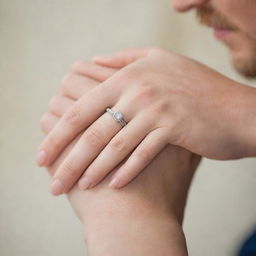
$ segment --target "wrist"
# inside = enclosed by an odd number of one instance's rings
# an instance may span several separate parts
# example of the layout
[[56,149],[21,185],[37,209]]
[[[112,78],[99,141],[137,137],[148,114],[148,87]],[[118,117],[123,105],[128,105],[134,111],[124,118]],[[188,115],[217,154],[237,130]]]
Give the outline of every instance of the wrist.
[[170,255],[183,256],[187,255],[184,235],[181,226],[186,198],[187,193],[194,171],[198,164],[200,159],[189,152],[181,148],[173,146],[169,146],[161,153],[154,160],[138,178],[125,187],[119,190],[110,189],[108,185],[110,177],[108,177],[93,189],[84,191],[80,191],[75,188],[69,194],[69,198],[84,226],[84,238],[90,255],[96,256],[107,255],[135,255],[160,256]]
[[240,150],[240,158],[247,157],[251,157],[256,156],[256,89],[252,87],[245,85],[237,84],[240,86],[239,93],[232,99],[234,108],[233,113],[236,117],[236,125],[234,125],[238,147]]
[[[134,190],[130,187],[116,191],[112,191],[112,189],[104,188],[100,191],[96,191],[102,200],[95,200],[88,201],[83,205],[82,213],[80,217],[83,224],[88,233],[92,233],[97,230],[97,227],[110,225],[114,227],[116,223],[122,223],[122,226],[127,226],[131,225],[131,220],[139,222],[146,220],[152,220],[156,218],[166,222],[179,222],[179,216],[177,215],[177,211],[183,213],[184,206],[184,202],[175,203],[175,207],[173,202],[168,198],[162,198],[149,199],[146,195],[146,198],[135,189]],[[161,196],[165,197],[162,193]],[[94,193],[92,189],[91,193]]]
[[[111,214],[101,214],[94,216],[94,220],[92,224],[85,221],[84,232],[85,239],[88,251],[88,255],[105,255],[111,252],[111,256],[120,255],[126,256],[130,255],[139,256],[145,255],[150,256],[163,256],[168,255],[185,256],[187,255],[184,235],[181,227],[176,218],[172,216],[160,216],[154,213],[141,215],[139,214],[126,215],[122,214],[115,214],[114,212]],[[91,222],[92,218],[87,219]]]
[[[91,198],[81,205],[83,209],[80,208],[80,217],[84,227],[84,239],[86,243],[88,251],[88,255],[121,255],[125,256],[131,255],[138,256],[136,255],[159,256],[172,255],[182,256],[186,255],[186,246],[184,236],[181,225],[176,213],[178,209],[181,213],[184,207],[181,203],[179,209],[172,207],[172,205],[177,205],[173,200],[168,200],[162,192],[157,196],[148,197],[148,193],[144,194],[143,183],[138,187],[135,180],[132,184],[118,191],[108,188],[108,182],[101,183],[99,188],[95,188],[84,192],[84,196]],[[173,252],[172,254],[165,254],[160,248],[168,249],[168,253]],[[148,188],[153,193],[159,188]],[[144,252],[146,247],[147,253]],[[133,242],[136,241],[136,246]]]

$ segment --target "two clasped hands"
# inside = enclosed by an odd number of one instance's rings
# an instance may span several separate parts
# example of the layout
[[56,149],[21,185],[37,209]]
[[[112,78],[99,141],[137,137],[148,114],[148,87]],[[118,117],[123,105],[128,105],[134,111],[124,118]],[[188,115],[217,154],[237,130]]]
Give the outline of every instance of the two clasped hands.
[[[41,122],[42,129],[49,132],[40,146],[36,157],[37,165],[42,166],[51,166],[74,138],[79,137],[75,145],[58,167],[52,178],[51,190],[54,195],[66,194],[77,182],[81,190],[93,188],[109,175],[114,168],[123,162],[116,173],[112,175],[109,184],[110,188],[122,188],[135,179],[167,144],[175,145],[207,158],[224,160],[255,156],[256,152],[255,143],[255,89],[231,80],[217,72],[195,61],[172,52],[156,48],[144,48],[140,49],[126,49],[109,56],[95,57],[92,62],[81,61],[74,64],[71,73],[64,78],[60,93],[50,101],[48,112],[42,117]],[[121,112],[128,125],[122,127],[106,110],[108,108]],[[97,86],[92,84],[85,89],[82,85],[89,79],[101,81]],[[74,80],[75,87],[64,87],[67,83],[72,84]]]

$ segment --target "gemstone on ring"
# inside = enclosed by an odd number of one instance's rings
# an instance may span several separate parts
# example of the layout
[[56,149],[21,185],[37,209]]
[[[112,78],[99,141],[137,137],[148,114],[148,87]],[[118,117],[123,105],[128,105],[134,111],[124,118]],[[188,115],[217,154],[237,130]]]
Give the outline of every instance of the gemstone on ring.
[[119,123],[121,123],[119,124],[123,127],[128,124],[126,122],[123,118],[123,114],[122,113],[117,111],[118,112],[113,111],[111,108],[107,108],[106,111],[107,112],[112,115],[113,119]]
[[115,112],[113,115],[114,119],[117,121],[121,121],[123,118],[123,116],[121,112]]

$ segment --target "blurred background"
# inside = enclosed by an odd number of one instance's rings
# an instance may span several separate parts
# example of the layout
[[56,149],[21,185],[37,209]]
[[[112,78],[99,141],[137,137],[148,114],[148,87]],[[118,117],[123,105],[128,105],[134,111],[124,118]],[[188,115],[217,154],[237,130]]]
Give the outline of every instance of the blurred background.
[[[39,118],[46,109],[49,98],[56,93],[60,80],[70,69],[72,62],[79,59],[89,59],[95,55],[108,54],[123,48],[130,47],[158,46],[190,56],[227,75],[232,78],[250,84],[233,72],[230,66],[228,53],[224,47],[213,39],[211,31],[198,25],[193,12],[186,14],[175,14],[171,8],[171,0],[48,0],[0,0],[0,117],[0,256],[22,256],[85,255],[85,250],[81,226],[65,197],[54,198],[49,192],[49,177],[44,169],[37,168],[34,162],[35,152],[43,136],[39,129]],[[256,185],[255,157],[245,159],[225,162],[204,159],[196,175],[190,192],[184,225],[190,256],[229,256],[234,255],[241,242],[256,224]]]

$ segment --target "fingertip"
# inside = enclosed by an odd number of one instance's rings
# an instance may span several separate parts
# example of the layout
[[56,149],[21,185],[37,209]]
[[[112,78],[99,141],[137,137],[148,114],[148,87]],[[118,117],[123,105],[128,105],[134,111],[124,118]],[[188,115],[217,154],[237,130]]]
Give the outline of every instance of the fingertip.
[[57,196],[63,194],[65,190],[65,188],[63,184],[60,180],[61,179],[57,179],[53,180],[53,181],[50,187],[50,188],[52,195]]
[[41,167],[46,165],[47,157],[47,155],[45,151],[43,150],[39,150],[41,151],[37,152],[35,159],[36,162],[38,166],[42,166]]
[[109,187],[113,189],[117,189],[121,187],[120,180],[116,177],[115,177],[110,181],[109,186]]
[[89,189],[92,185],[92,183],[89,179],[89,178],[85,176],[86,177],[81,178],[78,184],[78,185],[81,190],[85,190]]

